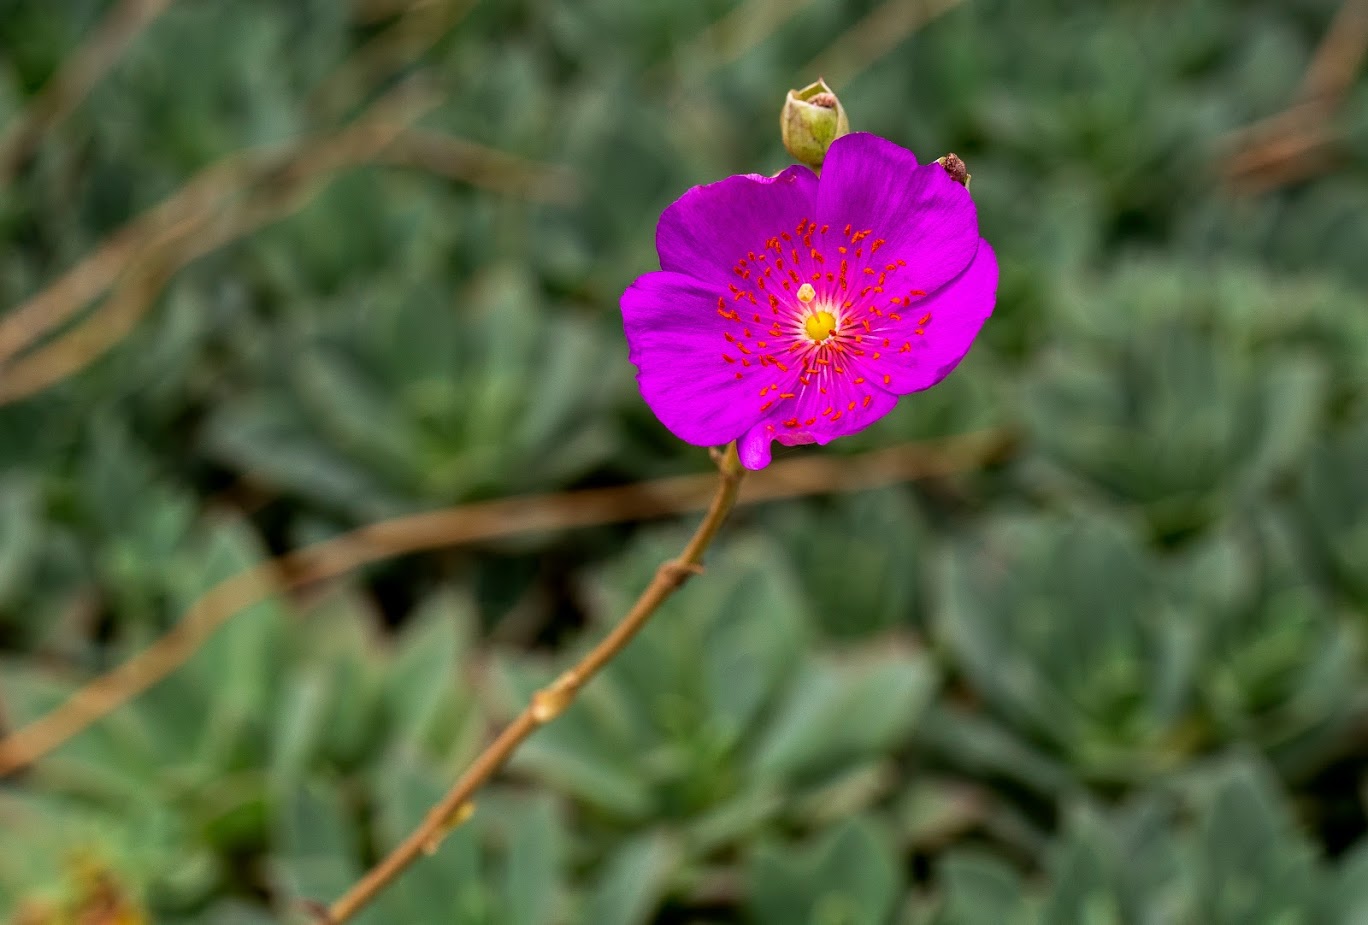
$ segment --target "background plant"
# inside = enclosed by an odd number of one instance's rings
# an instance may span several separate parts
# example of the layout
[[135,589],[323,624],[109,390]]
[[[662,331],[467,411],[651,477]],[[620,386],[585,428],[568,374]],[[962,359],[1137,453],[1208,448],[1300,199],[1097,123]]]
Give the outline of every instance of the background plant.
[[[1288,106],[1328,68],[1315,51],[1327,32],[1351,43],[1356,20],[1331,0],[1179,4],[831,2],[218,2],[9,2],[0,8],[0,717],[12,730],[167,630],[215,582],[278,554],[381,519],[451,505],[710,471],[707,458],[669,438],[639,402],[615,305],[624,284],[654,264],[651,228],[659,209],[692,183],[784,165],[774,112],[786,89],[822,73],[857,123],[932,158],[952,149],[969,162],[982,228],[1003,262],[999,309],[959,372],[854,439],[779,455],[824,466],[812,496],[745,506],[707,568],[558,723],[540,732],[437,854],[419,863],[359,921],[424,923],[1356,923],[1368,916],[1364,738],[1368,435],[1364,81],[1341,83],[1310,119],[1273,126],[1300,154],[1280,161],[1241,129]],[[249,923],[308,918],[304,900],[330,900],[407,830],[528,692],[598,637],[681,541],[678,497],[653,482],[580,530],[524,532],[385,562],[246,608],[171,678],[0,786],[0,921]],[[1012,447],[929,478],[862,491],[875,450],[991,427],[1010,434]],[[50,110],[42,93],[111,16],[134,26],[87,96]],[[64,338],[108,344],[41,391],[10,392],[61,358]],[[54,327],[30,336],[17,322],[36,296]],[[173,196],[181,223],[139,219]]]

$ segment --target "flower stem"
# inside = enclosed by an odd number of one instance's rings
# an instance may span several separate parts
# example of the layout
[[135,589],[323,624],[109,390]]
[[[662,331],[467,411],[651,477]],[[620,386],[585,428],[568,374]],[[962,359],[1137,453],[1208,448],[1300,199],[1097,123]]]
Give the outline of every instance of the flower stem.
[[434,853],[446,835],[470,815],[473,795],[499,770],[528,736],[555,718],[571,704],[580,688],[625,648],[665,600],[678,590],[691,575],[702,572],[701,559],[736,502],[743,474],[734,442],[718,455],[719,481],[706,515],[678,558],[664,563],[634,605],[609,634],[572,667],[534,695],[525,709],[487,746],[441,800],[429,812],[420,826],[328,908],[326,922],[336,925],[350,920],[420,856]]

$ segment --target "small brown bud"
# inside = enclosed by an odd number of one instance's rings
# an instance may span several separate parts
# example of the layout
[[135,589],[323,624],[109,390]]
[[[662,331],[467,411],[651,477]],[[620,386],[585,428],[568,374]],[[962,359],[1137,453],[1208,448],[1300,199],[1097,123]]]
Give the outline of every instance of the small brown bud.
[[572,701],[581,683],[577,675],[568,671],[558,677],[550,684],[535,693],[532,698],[531,707],[532,718],[539,725],[550,722],[562,713]]
[[422,845],[422,850],[425,855],[431,856],[437,853],[442,843],[450,833],[470,819],[475,811],[476,805],[473,801],[467,800],[456,808],[428,838]]
[[943,167],[954,181],[968,188],[972,179],[963,160],[953,153],[949,153],[935,161]]

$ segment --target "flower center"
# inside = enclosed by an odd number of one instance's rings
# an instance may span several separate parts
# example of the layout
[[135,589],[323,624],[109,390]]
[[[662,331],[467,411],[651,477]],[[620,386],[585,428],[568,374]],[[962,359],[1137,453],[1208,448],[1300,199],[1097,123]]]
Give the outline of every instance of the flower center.
[[821,417],[833,423],[873,402],[876,379],[889,388],[893,373],[879,363],[886,356],[913,352],[912,335],[923,335],[932,318],[928,311],[908,316],[916,320],[913,331],[897,325],[915,301],[928,293],[906,288],[907,261],[874,256],[888,243],[868,228],[858,230],[848,223],[840,233],[805,216],[792,231],[783,230],[767,240],[761,253],[747,252],[731,269],[738,280],[717,296],[716,312],[724,320],[722,358],[735,380],[756,377],[758,412],[774,416],[766,425],[771,432],[782,426],[790,431],[813,427]]
[[804,322],[804,330],[806,334],[812,341],[820,343],[828,338],[836,328],[836,320],[832,313],[824,310],[820,310],[807,316]]

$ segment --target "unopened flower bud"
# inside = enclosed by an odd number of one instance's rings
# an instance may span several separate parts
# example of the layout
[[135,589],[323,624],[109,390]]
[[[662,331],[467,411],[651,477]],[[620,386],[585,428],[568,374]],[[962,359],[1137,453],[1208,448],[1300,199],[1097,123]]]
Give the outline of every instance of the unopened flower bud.
[[949,153],[935,161],[945,169],[951,178],[968,189],[972,178],[963,160],[953,153]]
[[781,131],[784,146],[796,160],[815,169],[820,167],[832,142],[850,131],[848,120],[839,100],[822,79],[808,86],[788,92],[781,114]]

